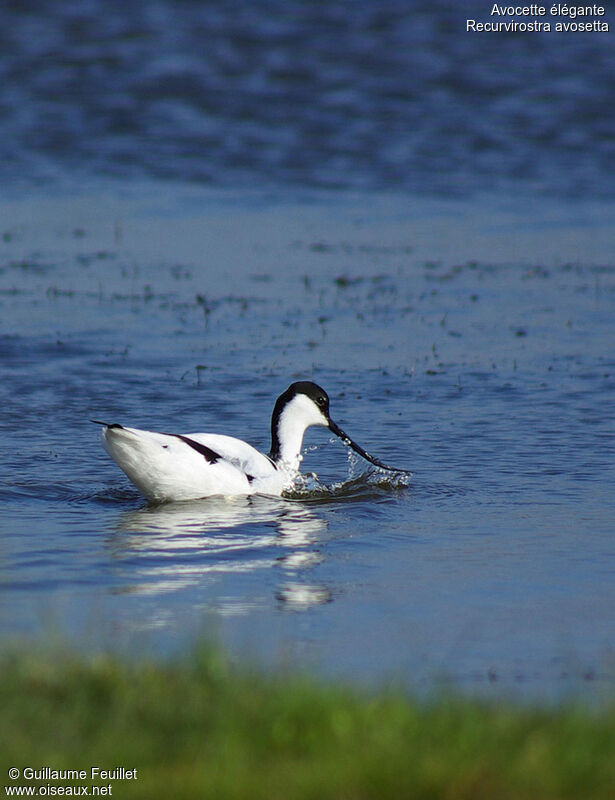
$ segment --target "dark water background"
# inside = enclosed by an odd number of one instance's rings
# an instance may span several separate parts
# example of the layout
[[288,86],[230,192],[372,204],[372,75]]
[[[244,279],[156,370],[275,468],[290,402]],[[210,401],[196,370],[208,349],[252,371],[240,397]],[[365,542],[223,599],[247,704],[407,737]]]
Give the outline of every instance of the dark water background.
[[[311,668],[365,683],[391,679],[419,689],[444,679],[468,691],[546,699],[571,694],[598,698],[613,691],[615,627],[614,457],[615,453],[615,270],[613,242],[615,52],[611,34],[465,34],[465,16],[488,20],[489,4],[419,3],[104,3],[87,1],[5,5],[0,13],[0,370],[0,621],[5,641],[57,632],[82,646],[172,653],[203,633],[217,637],[236,655]],[[296,378],[314,378],[329,391],[334,418],[365,447],[385,461],[414,469],[411,485],[376,474],[362,478],[363,466],[321,430],[308,433],[305,462],[332,491],[291,500],[218,500],[148,509],[101,450],[91,416],[162,430],[210,430],[237,435],[266,450],[272,401]]]
[[576,197],[587,194],[614,197],[613,167],[615,152],[615,51],[612,33],[480,34],[464,32],[467,17],[490,22],[491,3],[444,0],[315,1],[305,0],[219,0],[215,2],[152,0],[112,3],[99,0],[54,0],[35,4],[5,3],[0,14],[0,158],[5,179],[16,182],[104,174],[129,179],[151,176],[231,186],[261,184],[363,189],[402,188],[410,191],[465,194],[521,180],[534,190]]

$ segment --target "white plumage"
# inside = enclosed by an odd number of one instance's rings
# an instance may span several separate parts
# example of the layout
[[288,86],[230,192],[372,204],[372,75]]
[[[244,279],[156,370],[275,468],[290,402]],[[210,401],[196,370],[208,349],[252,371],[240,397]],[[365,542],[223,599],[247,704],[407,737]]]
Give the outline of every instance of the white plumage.
[[264,455],[242,440],[225,435],[205,433],[177,434],[158,433],[120,425],[103,423],[102,439],[105,450],[141,492],[151,501],[173,501],[195,499],[213,495],[241,495],[258,494],[279,495],[291,488],[299,470],[304,430],[313,425],[326,426],[363,457],[380,468],[393,470],[367,453],[348,437],[329,417],[329,399],[325,391],[314,383],[304,381],[294,383],[278,398],[273,411],[271,424],[272,442],[270,455]]

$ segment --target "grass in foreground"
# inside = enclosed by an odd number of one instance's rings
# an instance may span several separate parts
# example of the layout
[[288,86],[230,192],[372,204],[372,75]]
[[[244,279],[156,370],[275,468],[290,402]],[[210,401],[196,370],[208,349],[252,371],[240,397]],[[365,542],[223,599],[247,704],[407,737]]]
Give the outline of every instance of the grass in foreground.
[[[36,781],[9,780],[8,767],[88,770],[92,767],[137,769],[137,779],[111,782],[113,798],[248,798],[252,800],[404,799],[409,798],[562,800],[569,798],[615,798],[615,704],[598,714],[572,707],[559,710],[530,709],[459,699],[417,703],[400,694],[386,692],[369,695],[287,676],[270,677],[230,668],[216,652],[204,649],[172,664],[124,662],[120,658],[21,654],[0,658],[0,797],[5,795],[5,786],[36,786]],[[71,785],[90,787],[109,782],[86,780]],[[68,787],[71,782],[44,780],[39,784]]]

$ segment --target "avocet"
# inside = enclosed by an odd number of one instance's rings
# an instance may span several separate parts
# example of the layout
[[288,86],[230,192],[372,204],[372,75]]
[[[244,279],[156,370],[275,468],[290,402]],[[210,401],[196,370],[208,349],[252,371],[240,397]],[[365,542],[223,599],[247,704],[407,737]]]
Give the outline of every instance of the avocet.
[[271,418],[271,449],[269,455],[262,454],[249,444],[237,438],[210,433],[168,434],[93,421],[103,426],[102,442],[106,451],[132,482],[149,500],[158,502],[196,499],[214,495],[248,495],[257,493],[278,496],[293,485],[299,471],[304,433],[312,425],[325,426],[348,446],[369,462],[384,470],[406,472],[386,465],[368,453],[349,437],[329,416],[329,396],[319,385],[307,381],[292,383],[276,401]]

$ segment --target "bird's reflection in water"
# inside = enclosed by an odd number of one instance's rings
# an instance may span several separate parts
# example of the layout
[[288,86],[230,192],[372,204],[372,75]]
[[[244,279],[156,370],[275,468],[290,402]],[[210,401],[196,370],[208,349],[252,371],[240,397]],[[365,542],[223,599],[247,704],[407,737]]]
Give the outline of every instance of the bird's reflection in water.
[[[232,498],[223,497],[150,506],[122,513],[107,543],[116,561],[130,571],[130,580],[118,591],[125,593],[156,595],[174,592],[203,583],[207,579],[231,574],[250,573],[275,567],[283,571],[282,583],[274,588],[273,593],[279,606],[292,610],[302,610],[331,600],[331,593],[325,586],[305,583],[300,579],[301,571],[320,563],[324,558],[314,546],[327,529],[327,522],[304,504],[279,498],[248,496]],[[245,613],[262,604],[262,592],[260,601],[236,597],[217,598],[213,604],[217,611],[227,614]]]

